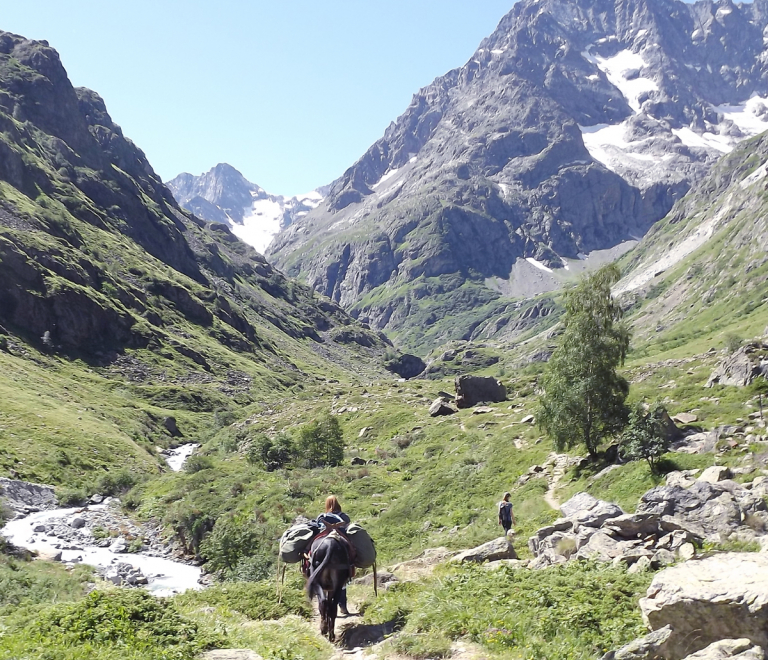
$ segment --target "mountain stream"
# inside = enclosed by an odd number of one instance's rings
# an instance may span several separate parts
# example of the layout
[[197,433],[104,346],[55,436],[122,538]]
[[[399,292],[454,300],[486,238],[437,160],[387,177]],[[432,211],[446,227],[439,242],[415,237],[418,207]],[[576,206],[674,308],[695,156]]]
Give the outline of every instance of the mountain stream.
[[[105,539],[95,537],[93,533],[101,521],[108,521],[112,523],[121,516],[115,500],[107,497],[103,503],[71,508],[61,508],[36,512],[8,522],[0,531],[13,545],[35,551],[44,557],[55,557],[59,555],[62,563],[83,563],[100,568],[106,578],[140,570],[142,578],[137,584],[142,584],[146,577],[146,588],[157,596],[166,596],[192,589],[200,589],[201,568],[163,557],[170,550],[156,546],[136,552],[128,552],[128,544],[121,537]],[[166,462],[173,471],[181,470],[186,459],[199,445],[191,443],[165,453]],[[121,578],[115,577],[119,584]]]

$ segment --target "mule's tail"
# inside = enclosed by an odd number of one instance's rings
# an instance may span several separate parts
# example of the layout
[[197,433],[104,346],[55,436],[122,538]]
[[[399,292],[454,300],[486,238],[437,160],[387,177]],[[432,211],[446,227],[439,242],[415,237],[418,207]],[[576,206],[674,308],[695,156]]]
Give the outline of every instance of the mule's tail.
[[[311,570],[309,577],[306,584],[306,592],[311,601],[313,594],[313,589],[318,577],[331,561],[333,552],[327,547],[328,543],[324,543],[321,547],[325,550],[325,554],[320,564]],[[315,552],[317,552],[318,548]]]

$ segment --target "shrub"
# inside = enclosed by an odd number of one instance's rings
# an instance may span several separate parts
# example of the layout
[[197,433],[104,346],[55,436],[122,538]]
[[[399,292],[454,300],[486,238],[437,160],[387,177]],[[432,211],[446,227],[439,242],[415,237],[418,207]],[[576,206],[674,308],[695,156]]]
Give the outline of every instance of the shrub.
[[728,352],[732,353],[736,351],[741,347],[743,343],[743,339],[737,335],[732,333],[728,333],[725,337],[725,346]]
[[235,579],[245,581],[260,581],[270,576],[276,554],[275,541],[279,534],[276,528],[252,519],[242,520],[232,516],[219,518],[211,533],[206,536],[200,546],[200,554],[208,562],[207,567],[210,571],[217,573],[221,579]]
[[313,613],[299,582],[292,582],[285,586],[279,598],[272,580],[255,583],[234,582],[210,587],[201,591],[189,591],[175,598],[183,605],[224,606],[231,610],[238,612],[253,620],[275,620],[291,614],[309,618]]
[[296,453],[296,448],[290,436],[285,433],[279,433],[274,440],[269,438],[266,434],[261,434],[255,437],[251,442],[246,453],[246,458],[251,465],[263,465],[269,472],[285,467],[294,460]]
[[621,446],[623,455],[632,460],[646,459],[652,472],[656,473],[660,459],[669,449],[670,442],[664,427],[664,421],[668,416],[666,409],[658,400],[646,409],[640,404],[631,412],[628,426],[621,436]]
[[133,649],[153,652],[158,659],[191,660],[204,650],[221,646],[224,640],[217,635],[202,634],[195,623],[180,616],[173,601],[155,598],[143,590],[97,590],[90,593],[83,601],[70,605],[58,606],[42,614],[37,622],[31,626],[30,633],[45,642],[65,646],[91,645]]
[[193,474],[208,469],[212,469],[214,466],[213,462],[209,457],[198,454],[193,454],[184,462],[184,471],[189,474]]

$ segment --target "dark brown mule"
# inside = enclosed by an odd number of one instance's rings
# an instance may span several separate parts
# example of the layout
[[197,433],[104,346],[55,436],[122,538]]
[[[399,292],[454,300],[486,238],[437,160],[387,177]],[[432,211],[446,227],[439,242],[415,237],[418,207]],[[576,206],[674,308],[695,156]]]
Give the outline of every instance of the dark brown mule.
[[347,543],[340,537],[339,533],[334,530],[327,535],[317,538],[313,543],[311,551],[310,572],[305,589],[310,599],[315,595],[318,600],[318,608],[320,617],[321,633],[328,638],[330,642],[335,642],[335,622],[337,615],[338,601],[342,590],[351,575],[351,564]]

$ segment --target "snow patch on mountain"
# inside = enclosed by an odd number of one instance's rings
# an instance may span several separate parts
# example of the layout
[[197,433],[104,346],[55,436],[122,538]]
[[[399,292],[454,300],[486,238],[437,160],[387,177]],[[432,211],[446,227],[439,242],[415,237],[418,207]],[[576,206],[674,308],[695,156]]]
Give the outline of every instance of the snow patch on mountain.
[[635,113],[639,112],[641,104],[640,100],[642,96],[650,92],[658,91],[658,85],[654,80],[639,76],[642,69],[646,67],[647,63],[641,55],[630,50],[625,49],[610,57],[604,57],[590,53],[593,46],[589,46],[582,54],[585,59],[594,64],[603,72],[611,83],[619,90]]

